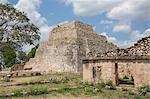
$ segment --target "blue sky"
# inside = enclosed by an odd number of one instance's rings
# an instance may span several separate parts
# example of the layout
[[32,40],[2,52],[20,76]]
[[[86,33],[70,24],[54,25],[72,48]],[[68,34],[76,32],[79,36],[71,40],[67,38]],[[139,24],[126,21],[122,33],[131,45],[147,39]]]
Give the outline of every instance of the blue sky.
[[42,37],[41,41],[46,40],[48,36],[47,36],[50,30],[56,25],[65,21],[78,20],[92,25],[96,32],[100,33],[101,35],[105,35],[108,39],[110,41],[116,44],[121,47],[128,47],[132,45],[139,39],[150,35],[150,0],[0,0],[0,2],[5,2],[9,3],[21,11],[24,11],[34,24],[38,26],[40,29],[42,36],[40,37]]

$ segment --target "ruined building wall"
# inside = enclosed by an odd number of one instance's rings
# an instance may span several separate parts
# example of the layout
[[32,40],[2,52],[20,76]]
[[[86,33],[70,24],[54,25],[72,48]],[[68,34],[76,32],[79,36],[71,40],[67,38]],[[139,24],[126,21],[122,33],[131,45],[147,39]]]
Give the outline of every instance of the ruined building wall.
[[117,50],[106,52],[108,53],[99,54],[98,57],[106,56],[108,57],[112,57],[116,56],[114,57],[123,56],[150,56],[150,36],[146,37],[141,39],[142,40],[136,41],[138,42],[133,45],[135,46],[132,46],[126,49],[115,49]]
[[133,69],[133,65],[134,64],[130,63],[125,62],[127,63],[123,62],[119,62],[118,65],[118,77],[122,79],[124,79],[124,77],[129,77],[130,80],[133,74],[134,68]]
[[[115,72],[114,65],[110,62],[94,62],[96,63],[91,62],[89,63],[84,63],[83,66],[83,80],[85,81],[99,83],[104,82],[111,81],[115,84],[116,84],[115,75],[116,77]],[[94,73],[95,71],[95,75],[94,77]]]
[[[126,49],[117,49],[113,51],[105,52],[107,53],[97,55],[97,57],[130,57],[128,58],[135,56],[135,57],[150,56],[150,36],[143,38],[133,45],[135,46],[132,46]],[[118,71],[120,78],[124,78],[122,77],[127,76],[131,77],[131,73],[132,69],[131,71],[132,66],[130,66],[127,62],[126,64],[122,63],[119,63],[120,66],[118,67]],[[134,71],[134,68],[133,69]]]
[[[114,59],[110,60],[101,59],[97,60],[99,59],[94,60],[94,59],[92,60],[88,60],[84,61],[83,66],[83,79],[84,81],[93,82],[104,82],[111,81],[115,84],[117,85],[118,83],[118,78],[123,75],[119,73],[120,67],[124,66],[124,68],[127,68],[126,66],[128,66],[128,71],[129,69],[128,73],[125,73],[126,76],[127,74],[133,76],[134,82],[134,86],[137,87],[144,85],[150,85],[150,72],[149,74],[150,66],[150,60],[145,59],[135,60],[126,59],[122,60],[118,60]],[[94,79],[93,74],[93,67],[94,67],[96,71],[96,75]],[[115,68],[115,63],[117,63],[117,67],[119,68]],[[125,70],[127,69],[123,69]]]
[[116,46],[110,43],[108,43],[106,37],[96,34],[93,30],[92,26],[83,23],[78,21],[74,21],[67,23],[60,25],[59,25],[52,30],[49,36],[49,37],[48,41],[40,45],[37,51],[35,58],[31,59],[30,60],[25,66],[25,68],[32,68],[33,71],[37,71],[56,72],[82,72],[82,59],[86,58],[87,54],[87,53],[91,52],[102,53],[100,52],[105,52],[111,50],[113,50],[117,48]]

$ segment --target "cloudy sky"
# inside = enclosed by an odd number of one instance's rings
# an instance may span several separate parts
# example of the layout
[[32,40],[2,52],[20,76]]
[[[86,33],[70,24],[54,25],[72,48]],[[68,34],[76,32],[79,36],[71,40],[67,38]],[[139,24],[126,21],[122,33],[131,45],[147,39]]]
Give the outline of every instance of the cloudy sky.
[[0,0],[0,2],[7,3],[11,4],[13,6],[19,10],[24,11],[34,24],[38,26],[40,29],[42,35],[41,36],[41,41],[43,41],[47,39],[49,31],[55,26],[60,23],[65,22],[63,21],[79,20],[83,22],[91,24],[95,30],[97,32],[101,34],[107,36],[108,40],[113,42],[119,46],[125,48],[131,46],[134,42],[143,37],[149,36],[150,34],[150,0]]

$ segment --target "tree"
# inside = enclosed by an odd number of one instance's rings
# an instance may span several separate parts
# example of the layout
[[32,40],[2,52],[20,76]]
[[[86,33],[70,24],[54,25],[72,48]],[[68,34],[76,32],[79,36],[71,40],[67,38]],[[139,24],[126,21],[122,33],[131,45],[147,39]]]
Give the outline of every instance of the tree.
[[33,58],[34,58],[37,50],[39,46],[39,43],[37,46],[33,47],[29,53],[28,54],[28,59]]
[[18,54],[18,58],[17,63],[25,63],[28,59],[27,54],[23,51],[19,51]]
[[[40,39],[40,35],[39,30],[35,25],[30,22],[30,21],[26,16],[24,12],[21,12],[12,7],[13,6],[8,5],[0,4],[0,57],[2,57],[2,60],[5,56],[4,55],[4,51],[9,45],[9,49],[10,47],[12,52],[13,49],[16,53],[21,50],[22,46],[26,44],[33,45],[35,45],[35,41],[36,42]],[[5,55],[7,55],[6,53]]]
[[13,66],[17,61],[16,58],[16,53],[14,49],[10,47],[6,48],[7,49],[3,52],[4,54],[3,53],[4,66],[9,67]]
[[4,42],[6,42],[22,46],[24,44],[34,44],[34,40],[39,40],[40,36],[39,35],[39,31],[37,27],[31,23],[30,22],[29,20],[24,13],[23,13],[8,5],[6,5],[0,4],[0,14],[1,12],[0,17],[0,39],[1,43]]

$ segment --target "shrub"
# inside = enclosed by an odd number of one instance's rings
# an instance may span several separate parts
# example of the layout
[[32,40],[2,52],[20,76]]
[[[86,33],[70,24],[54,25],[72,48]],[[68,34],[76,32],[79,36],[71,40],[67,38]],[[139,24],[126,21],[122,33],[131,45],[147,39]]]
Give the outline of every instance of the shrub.
[[56,92],[61,93],[67,93],[72,89],[68,87],[63,87],[65,88],[62,88],[58,90],[56,90]]
[[146,95],[147,92],[150,92],[150,86],[148,85],[144,85],[138,88],[138,90],[140,95]]
[[98,83],[94,86],[96,86],[96,88],[100,89],[105,88],[105,83]]
[[128,92],[129,95],[135,95],[135,93],[130,90]]
[[92,86],[88,86],[84,88],[85,92],[93,92],[93,87]]
[[46,86],[34,86],[32,87],[31,87],[28,93],[30,95],[37,95],[44,94],[48,94],[48,87]]
[[83,86],[85,90],[83,91],[90,92],[88,91],[93,92],[102,92],[101,88],[102,89],[104,88],[107,89],[115,90],[116,89],[114,85],[113,85],[111,81],[109,81],[105,83],[104,82],[102,83],[98,83],[94,85],[93,84],[85,83],[84,82]]
[[109,81],[105,83],[105,88],[108,89],[115,90],[116,89],[112,82],[110,81]]
[[73,95],[77,96],[81,94],[81,90],[83,90],[79,87],[75,88],[72,88],[69,93],[72,95]]
[[83,91],[85,95],[91,95],[95,94],[99,92],[102,92],[101,88],[103,87],[103,83],[101,84],[102,83],[96,84],[86,82],[82,83],[80,83],[81,86],[77,89],[81,89],[78,91]]
[[62,83],[68,83],[69,79],[66,77],[64,78],[49,78],[49,82],[57,84]]
[[69,94],[77,96],[81,93],[82,87],[71,88],[67,86],[63,86],[65,87],[55,90],[51,91],[52,92],[63,94]]
[[18,89],[17,89],[13,91],[14,95],[14,96],[18,97],[23,95],[22,90]]
[[84,82],[83,85],[84,87],[91,86],[96,86],[92,83]]

